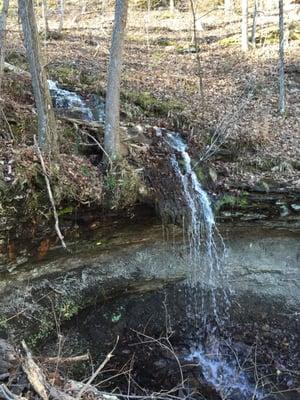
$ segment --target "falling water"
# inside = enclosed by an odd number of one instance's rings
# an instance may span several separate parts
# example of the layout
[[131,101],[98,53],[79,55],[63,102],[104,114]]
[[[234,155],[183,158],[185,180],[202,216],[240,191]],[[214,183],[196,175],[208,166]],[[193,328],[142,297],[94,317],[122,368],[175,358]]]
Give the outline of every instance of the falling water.
[[48,79],[48,84],[53,103],[54,108],[58,110],[66,111],[73,116],[88,121],[96,121],[103,122],[105,117],[105,113],[104,109],[105,105],[97,96],[92,96],[90,100],[88,101],[82,98],[81,96],[74,92],[61,88],[57,82]]
[[[180,183],[184,197],[185,205],[185,223],[188,227],[187,231],[188,239],[188,261],[190,265],[188,280],[189,286],[193,292],[197,292],[197,286],[201,285],[206,287],[206,302],[203,296],[201,302],[202,325],[207,323],[206,319],[208,312],[212,313],[216,322],[221,325],[222,321],[221,314],[224,312],[224,306],[228,308],[229,299],[223,283],[226,279],[225,272],[221,267],[225,253],[225,248],[220,236],[217,231],[214,216],[208,195],[202,187],[192,167],[191,159],[187,151],[187,147],[180,135],[171,132],[167,132],[166,139],[168,143],[179,155],[175,154],[171,154],[171,165]],[[222,294],[224,301],[222,305],[222,312],[216,298],[218,288],[222,288]],[[197,295],[193,302],[195,307],[199,302],[199,296]],[[218,246],[216,243],[216,236],[218,240]],[[195,317],[199,320],[199,314]]]
[[[187,312],[193,320],[194,327],[197,332],[198,338],[191,348],[186,360],[192,360],[198,364],[204,378],[220,395],[222,399],[235,400],[262,399],[263,395],[249,379],[246,373],[242,371],[234,353],[224,352],[224,343],[222,335],[225,323],[229,319],[230,297],[231,292],[229,288],[226,273],[223,267],[224,263],[225,249],[223,241],[217,230],[209,196],[202,187],[193,168],[186,144],[178,133],[170,132],[165,132],[164,138],[174,151],[170,159],[171,165],[181,187],[185,204],[185,222],[187,226],[188,244],[188,261],[190,266],[190,274],[188,278],[189,306]],[[163,137],[163,132],[159,129],[159,135]]]

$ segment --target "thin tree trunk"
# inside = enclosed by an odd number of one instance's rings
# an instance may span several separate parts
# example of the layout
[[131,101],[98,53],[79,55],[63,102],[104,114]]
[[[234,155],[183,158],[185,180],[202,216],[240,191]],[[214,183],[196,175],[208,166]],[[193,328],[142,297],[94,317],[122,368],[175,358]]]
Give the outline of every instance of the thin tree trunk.
[[5,45],[6,37],[6,28],[7,18],[9,6],[9,0],[4,0],[0,17],[0,92],[1,90],[2,81],[3,75],[4,64],[5,58],[5,53],[6,43]]
[[48,5],[47,0],[42,0],[42,15],[44,23],[44,28],[45,38],[48,38],[49,34],[49,30],[48,13]]
[[248,0],[241,0],[242,11],[242,15],[241,34],[241,40],[242,50],[244,51],[248,51],[249,46],[248,43]]
[[197,73],[199,80],[199,94],[201,95],[202,99],[204,98],[203,79],[203,72],[201,63],[199,42],[197,32],[197,24],[196,11],[195,7],[194,0],[190,0],[191,9],[192,13],[193,21],[193,39],[196,53],[197,67],[198,70]]
[[280,113],[284,114],[286,110],[285,81],[285,67],[284,44],[284,9],[283,0],[279,0],[279,109]]
[[254,0],[253,20],[252,27],[252,31],[251,40],[253,48],[257,47],[256,46],[256,34],[257,22],[258,4],[258,0]]
[[49,90],[45,71],[41,56],[39,40],[36,22],[32,0],[18,0],[19,8],[19,13],[22,24],[25,45],[30,69],[33,89],[37,110],[38,122],[38,144],[41,149],[55,155],[58,150],[57,130],[55,117],[53,112],[52,103]]
[[114,159],[118,158],[119,154],[120,139],[119,134],[120,110],[120,86],[122,66],[124,45],[125,33],[127,19],[128,5],[128,0],[116,0],[115,11],[115,17],[110,52],[110,58],[108,70],[107,90],[106,99],[106,116],[105,125],[104,146],[106,151],[111,158]]
[[60,2],[60,18],[58,30],[58,34],[60,35],[63,29],[64,21],[64,0],[59,0]]

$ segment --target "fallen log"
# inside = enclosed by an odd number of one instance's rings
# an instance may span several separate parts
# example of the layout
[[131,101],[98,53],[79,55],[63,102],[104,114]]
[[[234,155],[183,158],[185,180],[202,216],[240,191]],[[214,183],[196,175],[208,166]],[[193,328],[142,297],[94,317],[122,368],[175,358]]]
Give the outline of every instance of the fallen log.
[[89,129],[89,130],[93,130],[101,133],[104,129],[104,125],[96,121],[89,121],[81,119],[77,119],[75,118],[69,117],[62,115],[58,115],[58,118],[67,122],[71,123],[80,127],[85,127]]
[[7,71],[15,73],[15,74],[24,76],[30,78],[31,76],[29,72],[22,69],[9,63],[5,62],[4,65],[4,71]]

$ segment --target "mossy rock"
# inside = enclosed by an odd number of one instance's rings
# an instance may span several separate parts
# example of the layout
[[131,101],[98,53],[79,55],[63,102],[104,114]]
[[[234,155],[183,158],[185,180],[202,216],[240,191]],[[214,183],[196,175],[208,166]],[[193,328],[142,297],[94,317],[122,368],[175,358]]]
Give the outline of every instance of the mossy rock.
[[24,68],[27,64],[26,54],[19,51],[11,51],[5,57],[7,62],[16,66],[22,69],[27,69],[25,68]]
[[216,211],[217,212],[224,208],[246,208],[249,204],[248,193],[244,192],[241,195],[225,194],[215,203],[214,207]]
[[[279,30],[277,27],[273,27],[266,30],[262,31],[259,35],[256,40],[257,43],[270,44],[277,44],[279,40]],[[288,28],[286,34],[286,39],[291,40],[300,40],[300,24],[298,21],[294,21],[288,25]]]
[[95,84],[98,80],[99,79],[98,75],[92,72],[92,71],[91,71],[84,70],[80,71],[79,79],[81,84],[86,85],[91,85]]
[[183,106],[179,102],[175,100],[159,100],[155,97],[149,92],[141,92],[129,91],[122,93],[122,99],[133,103],[138,106],[144,111],[148,114],[158,116],[167,116],[170,112],[175,111],[179,112],[183,110]]
[[50,65],[48,68],[48,72],[52,79],[57,81],[61,83],[62,84],[72,87],[77,84],[80,83],[80,78],[81,72],[77,66],[72,64],[64,64],[56,65],[58,64],[54,65]]

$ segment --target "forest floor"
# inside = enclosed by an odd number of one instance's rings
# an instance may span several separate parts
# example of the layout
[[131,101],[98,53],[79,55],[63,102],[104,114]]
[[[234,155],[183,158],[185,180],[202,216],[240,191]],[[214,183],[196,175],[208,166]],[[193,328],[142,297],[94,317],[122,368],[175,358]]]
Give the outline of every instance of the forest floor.
[[[257,45],[247,53],[241,52],[239,40],[240,20],[236,14],[225,20],[222,12],[218,10],[210,13],[201,19],[202,26],[198,33],[203,81],[203,97],[199,92],[199,79],[197,57],[192,39],[192,16],[186,12],[155,11],[145,12],[130,10],[122,82],[122,123],[143,126],[145,135],[153,125],[179,131],[187,138],[191,153],[196,163],[200,161],[217,132],[224,142],[199,168],[209,172],[210,181],[214,189],[227,189],[244,184],[250,188],[259,186],[263,188],[278,186],[300,188],[300,66],[299,62],[300,42],[299,27],[294,20],[297,15],[287,17],[290,36],[286,49],[287,112],[281,116],[278,111],[278,48],[276,25],[277,17],[273,15],[258,20]],[[48,73],[51,78],[57,80],[65,87],[79,92],[87,97],[93,93],[104,96],[109,55],[110,36],[113,20],[113,13],[102,13],[92,9],[79,16],[77,10],[69,11],[62,38],[42,40]],[[6,119],[2,126],[9,124],[17,143],[30,144],[36,127],[33,117],[34,103],[29,79],[17,77],[7,72],[2,97]],[[16,21],[12,19],[9,27],[7,61],[22,68],[27,68],[22,38]],[[72,152],[76,140],[68,127],[61,123],[61,133],[67,137],[62,140],[62,152]],[[50,18],[50,26],[54,31],[57,25],[55,12]]]

